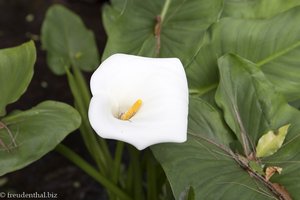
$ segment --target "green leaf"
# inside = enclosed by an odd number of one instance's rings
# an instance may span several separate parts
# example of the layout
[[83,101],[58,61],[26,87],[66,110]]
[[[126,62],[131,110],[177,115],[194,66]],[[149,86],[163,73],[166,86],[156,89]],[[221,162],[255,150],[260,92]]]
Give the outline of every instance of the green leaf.
[[112,2],[111,6],[105,6],[103,15],[105,28],[108,34],[108,42],[104,52],[103,59],[117,52],[133,54],[152,57],[179,57],[183,63],[187,64],[202,44],[205,32],[211,24],[217,21],[222,7],[222,0],[216,0],[207,1],[203,0],[168,0],[164,1],[158,0],[148,1],[130,0],[121,2],[116,0]]
[[[258,161],[251,161],[251,157],[247,158],[238,154],[238,150],[232,148],[236,141],[230,129],[223,123],[223,119],[212,106],[202,100],[194,98],[190,98],[188,141],[182,144],[160,144],[152,147],[155,156],[162,165],[170,182],[175,198],[179,200],[181,192],[190,186],[194,187],[196,199],[245,199],[249,200],[264,199],[278,199],[277,195],[268,188],[268,184],[262,176],[262,166],[277,166],[283,169],[280,175],[276,174],[271,177],[272,183],[277,183],[284,187],[294,200],[300,196],[300,186],[294,183],[300,182],[300,176],[296,176],[300,169],[300,120],[300,112],[287,104],[282,95],[275,90],[273,86],[255,64],[238,56],[228,54],[219,59],[219,64],[221,80],[216,96],[217,102],[223,109],[226,121],[240,141],[241,125],[246,131],[246,137],[251,143],[256,144],[259,137],[267,130],[273,130],[286,124],[291,124],[289,131],[281,148],[275,153]],[[214,114],[210,114],[211,110],[215,110]],[[251,153],[254,148],[250,146]]]
[[[244,199],[242,200],[271,199],[269,191],[239,166],[229,153],[229,147],[224,144],[234,140],[232,139],[230,130],[225,126],[219,115],[213,114],[208,114],[214,109],[209,104],[200,99],[190,98],[189,123],[189,134],[187,142],[180,144],[159,144],[151,147],[155,156],[162,165],[165,171],[173,191],[176,200],[180,200],[181,193],[191,186],[194,190],[196,200],[209,199],[219,200],[224,199]],[[218,145],[218,141],[222,141],[221,137],[228,137],[227,142]]]
[[300,2],[296,0],[271,0],[273,1],[267,0],[225,0],[224,7],[222,15],[224,17],[247,18],[255,18],[259,19],[271,17],[275,15],[285,11],[300,4]]
[[152,148],[156,157],[163,167],[170,182],[176,200],[180,200],[180,192],[190,185],[195,189],[195,200],[210,199],[217,200],[230,199],[261,200],[272,199],[268,191],[259,183],[253,179],[233,160],[217,147],[203,140],[194,139],[190,137],[186,143],[182,144],[165,144],[157,145]]
[[259,157],[264,157],[272,155],[279,149],[280,149],[283,143],[288,132],[288,127],[289,129],[290,124],[280,127],[276,133],[273,132],[275,131],[269,131],[261,137],[258,141],[258,143],[256,149],[256,156]]
[[189,117],[189,128],[188,132],[192,135],[198,135],[200,134],[207,139],[223,145],[228,147],[235,139],[234,134],[228,130],[228,128],[224,122],[219,112],[213,106],[199,98],[191,97],[189,103],[190,113],[192,110],[192,114]]
[[300,98],[299,87],[300,89],[300,71],[298,59],[300,50],[300,29],[297,23],[300,19],[300,6],[294,8],[268,19],[246,19],[224,18],[210,28],[206,45],[203,45],[190,63],[187,68],[187,72],[190,88],[199,95],[205,95],[214,90],[217,86],[218,81],[217,62],[216,58],[227,53],[235,53],[255,63],[264,72],[266,76],[286,98],[289,102]]
[[111,32],[113,25],[117,20],[123,14],[124,8],[125,10],[128,2],[129,1],[117,0],[111,0],[110,3],[111,4],[104,4],[102,8],[102,17],[103,25],[107,33],[108,36]]
[[253,179],[233,160],[221,150],[214,145],[203,140],[193,138],[189,137],[188,141],[183,144],[162,144],[152,147],[155,156],[162,165],[169,180],[176,200],[180,200],[180,194],[185,188],[191,185],[195,190],[195,200],[211,199],[216,200],[231,199],[260,200],[273,199],[270,195],[269,191],[258,182]]
[[[216,115],[208,114],[212,107],[200,100],[192,99],[190,100],[189,123],[189,138],[187,142],[183,144],[173,144],[157,145],[152,148],[157,158],[165,170],[173,190],[175,197],[179,200],[180,193],[187,187],[192,186],[195,190],[196,199],[234,199],[242,197],[245,199],[272,199],[273,196],[265,186],[261,185],[261,182],[249,175],[247,171],[242,169],[235,160],[230,152],[229,146],[234,143],[234,139],[225,125],[221,126],[222,119]],[[240,123],[245,127],[250,127],[244,130],[252,130],[246,135],[252,142],[257,141],[253,135],[261,133],[259,130],[270,129],[270,127],[279,127],[290,122],[295,128],[290,131],[285,142],[279,150],[267,160],[262,161],[268,165],[274,165],[282,167],[284,163],[283,171],[288,174],[274,175],[273,179],[277,178],[277,182],[284,186],[293,197],[298,197],[300,188],[291,183],[300,180],[290,173],[300,169],[299,163],[299,149],[300,143],[292,142],[299,139],[300,126],[299,125],[299,112],[289,106],[284,100],[280,93],[276,92],[273,87],[260,70],[252,63],[239,57],[232,55],[226,55],[219,60],[221,77],[221,82],[217,92],[218,103],[223,107],[225,116],[229,116],[232,120],[226,120],[236,133],[238,137]],[[260,174],[262,170],[255,167],[254,163],[250,163],[256,173]],[[237,108],[241,121],[237,120],[234,108]],[[230,136],[225,140],[221,138],[225,136]],[[277,154],[279,157],[272,157]],[[203,116],[207,118],[204,121]]]
[[[223,108],[226,121],[242,143],[240,133],[244,134],[247,141],[252,144],[256,144],[262,133],[264,133],[269,130],[274,130],[287,124],[291,124],[289,131],[283,144],[275,154],[262,159],[263,163],[270,166],[277,166],[283,168],[283,173],[280,175],[274,175],[271,180],[284,186],[293,197],[298,197],[300,194],[299,186],[294,183],[300,181],[300,177],[295,175],[296,171],[300,169],[300,134],[300,114],[298,110],[289,106],[281,94],[275,90],[273,86],[256,66],[256,65],[240,57],[228,54],[219,59],[219,67],[221,75],[221,81],[216,96],[217,103]],[[253,153],[254,148],[251,144],[248,150]]]
[[203,42],[196,54],[191,61],[185,67],[186,74],[188,78],[189,87],[193,92],[193,93],[197,94],[201,96],[207,95],[217,87],[218,81],[218,71],[216,62],[218,58],[221,54],[221,38],[219,30],[219,26],[213,25],[206,32],[203,38]]
[[94,35],[91,31],[87,29],[82,21],[79,16],[67,9],[60,5],[54,5],[48,9],[45,19],[42,26],[42,34],[41,38],[43,47],[47,52],[47,62],[51,70],[56,74],[60,75],[65,73],[65,68],[69,68],[71,65],[85,71],[92,71],[99,66],[99,57],[95,39]]
[[300,19],[300,5],[272,18],[264,20],[246,20],[229,18],[225,18],[220,21],[222,37],[222,53],[230,52],[235,53],[257,64],[265,74],[268,79],[276,86],[278,90],[284,94],[288,101],[292,101],[300,98],[300,94],[299,90],[300,86],[300,70],[298,57],[300,56],[300,27],[297,23]]
[[231,54],[227,54],[219,59],[220,83],[216,93],[216,102],[224,111],[225,120],[231,129],[233,130],[243,147],[245,156],[247,156],[254,151],[254,145],[260,136],[267,130],[271,128],[275,129],[272,119],[280,110],[277,110],[279,102],[283,101],[283,98],[278,98],[279,94],[275,92],[273,87],[270,83],[265,81],[265,75],[258,69],[256,65],[240,57]]
[[66,137],[70,133],[79,127],[81,120],[80,116],[74,108],[66,104],[52,101],[46,101],[29,110],[20,112],[20,111],[13,113],[0,120],[7,126],[7,129],[3,127],[0,129],[1,141],[5,144],[6,148],[1,145],[0,158],[1,156],[0,163],[1,166],[0,171],[0,176],[5,174],[22,168],[37,160],[50,151]]
[[4,116],[6,112],[5,109],[6,105],[17,101],[20,97],[26,90],[30,82],[33,75],[33,69],[36,58],[36,52],[34,44],[32,41],[30,41],[19,46],[0,50],[0,111],[0,116]]

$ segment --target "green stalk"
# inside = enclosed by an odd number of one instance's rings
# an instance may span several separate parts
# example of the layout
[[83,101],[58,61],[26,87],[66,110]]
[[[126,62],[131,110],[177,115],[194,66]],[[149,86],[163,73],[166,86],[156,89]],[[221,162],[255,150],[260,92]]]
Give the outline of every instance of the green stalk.
[[124,183],[125,187],[125,190],[130,193],[131,192],[134,190],[133,187],[133,175],[134,177],[133,167],[132,163],[129,163],[129,164],[126,175],[125,184]]
[[129,146],[129,151],[131,159],[130,165],[131,164],[132,164],[133,172],[135,173],[131,174],[134,176],[132,177],[133,183],[133,188],[134,200],[143,200],[144,198],[143,194],[142,181],[142,172],[140,162],[140,152],[133,147],[131,146]]
[[73,76],[69,70],[65,70],[68,78],[69,85],[70,87],[75,100],[75,104],[78,110],[82,117],[82,124],[80,128],[81,130],[81,134],[85,143],[85,145],[93,158],[94,158],[100,171],[105,174],[106,173],[108,168],[107,164],[108,164],[103,152],[99,146],[95,135],[89,124],[88,118],[87,115],[87,110],[81,97],[80,88],[77,86],[76,81]]
[[[82,99],[83,99],[83,102],[85,109],[87,115],[88,111],[88,110],[91,97],[88,87],[84,78],[81,71],[76,67],[71,68],[73,69],[74,77]],[[111,155],[110,154],[109,149],[105,140],[99,137],[96,137],[99,143],[105,158],[107,162],[111,163],[112,161]],[[87,121],[87,125],[90,126],[88,119]],[[93,134],[94,136],[94,132],[92,130]]]
[[122,190],[101,174],[93,167],[73,151],[64,145],[60,144],[56,147],[57,151],[76,165],[102,185],[109,191],[113,193],[123,200],[132,200],[132,198],[130,197]]
[[81,71],[76,67],[72,67],[73,74],[80,92],[82,96],[81,96],[83,100],[84,104],[88,110],[89,103],[91,98],[91,95],[89,91],[88,87]]
[[158,199],[157,186],[157,182],[156,178],[157,175],[156,168],[155,164],[154,159],[150,151],[149,150],[147,151],[146,160],[147,178],[147,199],[149,200]]
[[[118,184],[120,177],[121,165],[122,157],[124,146],[124,142],[118,141],[117,144],[115,152],[114,161],[114,163],[112,173],[112,182],[117,185],[119,185]],[[113,200],[118,200],[118,197],[114,196],[111,196],[110,199]]]
[[118,182],[120,172],[120,168],[121,164],[123,151],[124,147],[124,142],[120,141],[119,142],[118,140],[116,149],[115,153],[114,168],[114,169],[112,177],[113,183],[117,184]]

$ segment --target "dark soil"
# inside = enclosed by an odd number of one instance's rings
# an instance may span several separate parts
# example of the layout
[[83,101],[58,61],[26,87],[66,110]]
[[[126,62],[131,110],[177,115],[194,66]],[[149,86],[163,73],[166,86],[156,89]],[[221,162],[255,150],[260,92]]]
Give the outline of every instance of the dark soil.
[[[35,73],[27,91],[16,103],[8,106],[8,111],[16,109],[28,109],[45,100],[56,100],[72,104],[73,100],[65,76],[57,76],[51,73],[46,64],[46,56],[45,52],[41,50],[41,45],[39,40],[40,30],[47,9],[52,5],[56,3],[62,4],[79,14],[88,28],[93,30],[96,36],[98,48],[101,56],[106,40],[106,36],[101,21],[101,7],[104,1],[94,0],[0,0],[0,48],[5,48],[19,45],[31,39],[35,40],[37,51],[37,60],[35,66]],[[75,200],[83,199],[86,200],[102,200],[106,199],[104,189],[91,178],[59,154],[55,152],[50,152],[41,159],[30,165],[22,169],[4,176],[0,178],[0,191],[12,191],[17,193],[52,192],[57,194],[58,199]],[[71,134],[62,142],[67,145],[84,157],[90,159],[83,144],[79,133],[77,132]],[[86,74],[87,82],[91,74]],[[31,18],[34,20],[27,20]]]

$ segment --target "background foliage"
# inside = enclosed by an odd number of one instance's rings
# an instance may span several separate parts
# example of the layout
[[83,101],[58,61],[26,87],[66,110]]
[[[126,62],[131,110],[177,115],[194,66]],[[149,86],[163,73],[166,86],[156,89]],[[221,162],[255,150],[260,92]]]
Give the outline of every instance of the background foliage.
[[[299,2],[295,1],[229,1],[216,0],[207,2],[194,0],[178,1],[153,1],[145,3],[136,0],[122,1],[114,0],[111,5],[104,6],[103,20],[109,38],[105,51],[103,59],[116,52],[120,52],[155,57],[179,57],[182,61],[186,70],[191,95],[189,117],[189,140],[183,144],[162,144],[152,147],[154,154],[163,167],[171,184],[175,199],[181,199],[184,192],[192,186],[196,199],[233,199],[242,197],[244,199],[297,199],[299,188],[296,183],[300,181],[295,175],[299,169],[299,162],[298,153],[299,145],[297,141],[299,134],[299,111],[287,104],[299,99],[299,49],[300,45],[298,24],[299,10]],[[260,159],[255,156],[256,145],[261,136],[271,130],[275,131],[286,124],[291,124],[286,138],[283,145],[276,153],[271,156]],[[283,168],[282,174],[273,176],[270,181],[264,179],[267,166],[278,166]],[[253,167],[253,163],[257,166],[258,170]]]
[[[190,93],[188,140],[182,144],[161,144],[150,147],[159,164],[154,160],[150,151],[146,151],[146,159],[129,146],[128,151],[132,162],[126,169],[121,163],[122,144],[118,144],[115,157],[111,158],[104,140],[96,138],[88,123],[86,114],[90,95],[80,70],[93,71],[99,63],[99,56],[95,42],[96,35],[86,28],[79,16],[60,5],[55,5],[48,10],[41,30],[43,47],[47,52],[47,61],[50,68],[57,75],[66,74],[75,100],[75,106],[82,118],[81,128],[83,139],[99,170],[94,172],[92,168],[87,172],[108,189],[108,194],[111,199],[118,199],[118,195],[128,199],[154,199],[158,197],[165,199],[172,199],[167,189],[159,163],[164,169],[175,199],[298,199],[300,195],[299,191],[299,146],[300,116],[297,105],[300,100],[299,88],[300,84],[299,69],[300,38],[298,22],[300,18],[300,3],[295,0],[246,0],[242,1],[228,0],[155,0],[151,1],[129,0],[113,0],[103,6],[103,21],[108,39],[102,60],[115,53],[125,53],[153,57],[178,57],[182,61],[187,75]],[[29,42],[14,48],[4,49],[0,51],[0,106],[1,162],[1,175],[21,168],[36,160],[54,148],[68,134],[80,125],[80,116],[73,108],[63,103],[46,101],[27,111],[16,111],[6,114],[6,106],[18,100],[25,91],[33,75],[33,66],[36,59],[34,43]],[[278,145],[274,154],[257,158],[256,153],[258,140],[268,132],[278,133],[279,129],[290,124],[282,145]],[[276,173],[267,180],[267,170],[270,166],[282,168],[282,174]],[[92,167],[79,158],[69,152],[75,163],[80,160],[82,169]],[[142,169],[146,169],[147,183],[143,179]],[[106,177],[113,177],[112,182],[107,181]],[[60,147],[62,153],[70,151]],[[152,177],[160,177],[159,182]],[[271,139],[268,143],[275,144]],[[142,190],[147,190],[146,196]]]

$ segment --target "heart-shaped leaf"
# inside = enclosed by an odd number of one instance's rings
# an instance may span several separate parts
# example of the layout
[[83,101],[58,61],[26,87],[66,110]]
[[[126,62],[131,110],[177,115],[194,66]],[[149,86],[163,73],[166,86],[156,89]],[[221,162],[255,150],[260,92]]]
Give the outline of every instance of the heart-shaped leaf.
[[[268,108],[270,103],[273,103],[275,109],[280,99],[276,99],[271,97],[278,97],[275,95],[269,94],[273,89],[271,85],[264,86],[264,76],[255,64],[233,55],[225,55],[219,59],[220,83],[216,95],[216,100],[218,104],[224,111],[225,118],[227,123],[236,134],[237,137],[243,146],[245,155],[248,156],[253,150],[254,144],[249,142],[255,141],[272,126],[272,118],[276,110],[271,110]],[[256,80],[252,81],[253,77],[248,74],[254,74]],[[257,84],[258,80],[262,82],[258,87]]]
[[[181,196],[181,192],[192,186],[194,190],[196,200],[209,199],[219,200],[224,199],[258,199],[265,200],[272,194],[266,189],[260,190],[259,187],[264,188],[259,182],[249,176],[249,174],[240,167],[237,162],[232,159],[228,151],[229,147],[218,143],[222,138],[226,137],[224,144],[234,141],[229,130],[223,122],[216,109],[200,99],[190,98],[189,124],[189,133],[188,141],[182,144],[162,144],[156,145],[151,148],[155,156],[162,165],[165,171],[173,191],[175,199],[179,200]],[[215,113],[211,114],[205,115],[208,113]]]
[[34,43],[31,41],[21,45],[17,47],[9,48],[0,50],[0,117],[6,114],[5,108],[7,104],[17,101],[20,97],[26,90],[30,82],[33,75],[33,69],[36,58],[36,52]]
[[[289,106],[281,94],[275,90],[273,85],[267,79],[262,71],[257,68],[257,66],[249,61],[237,56],[228,54],[219,59],[219,66],[221,77],[220,84],[216,94],[216,101],[224,111],[224,115],[227,123],[236,134],[244,148],[244,152],[246,156],[255,154],[255,147],[260,137],[269,130],[276,130],[287,124],[291,124],[287,135],[282,146],[273,155],[262,160],[263,163],[272,166],[277,166],[283,168],[283,172],[280,176],[276,175],[276,182],[284,186],[293,197],[300,196],[299,187],[295,186],[295,178],[292,172],[296,169],[300,170],[300,165],[295,163],[300,162],[300,143],[298,139],[300,131],[300,122],[299,124],[300,115],[299,111]],[[297,180],[300,181],[300,177],[297,176]],[[271,181],[274,181],[273,176]]]
[[42,34],[41,38],[43,47],[47,52],[47,62],[50,68],[54,73],[58,75],[65,74],[65,68],[69,68],[71,65],[85,71],[91,71],[98,67],[99,63],[99,57],[95,39],[94,34],[89,30],[85,26],[80,17],[66,8],[60,5],[54,5],[48,9],[45,19],[42,26]]
[[299,90],[300,86],[300,69],[298,60],[300,49],[300,29],[297,23],[300,19],[300,8],[299,6],[268,19],[246,19],[224,18],[210,28],[208,45],[202,45],[197,54],[187,68],[187,72],[190,83],[190,90],[198,94],[202,95],[212,91],[217,87],[218,80],[217,65],[217,60],[216,58],[226,53],[235,53],[255,63],[264,72],[267,77],[286,98],[289,101],[297,100],[300,96]]
[[[253,63],[238,56],[229,54],[219,58],[220,82],[216,96],[217,103],[223,109],[226,122],[231,130],[224,124],[221,115],[207,103],[194,98],[190,98],[189,123],[189,134],[188,141],[183,144],[162,144],[152,147],[154,154],[163,167],[170,182],[175,198],[179,199],[182,191],[191,186],[195,189],[195,199],[249,199],[253,200],[260,199],[272,199],[276,198],[289,199],[289,195],[294,199],[300,195],[300,189],[298,184],[300,177],[296,175],[300,169],[300,136],[300,115],[299,111],[288,105],[282,95],[275,90],[273,85],[269,82],[262,71]],[[275,130],[287,124],[291,124],[287,135],[282,146],[272,155],[258,161],[255,157],[255,147],[260,136],[267,130]],[[262,166],[282,168],[282,173],[273,175],[270,180],[266,180]],[[244,149],[246,156],[236,146],[236,142],[231,129]],[[249,144],[247,152],[243,141]],[[210,114],[213,109],[215,114]]]
[[152,57],[158,56],[161,57],[179,57],[183,63],[187,64],[194,55],[203,42],[203,38],[208,27],[213,23],[217,21],[220,12],[222,8],[222,0],[216,0],[207,1],[203,0],[169,0],[163,1],[159,0],[145,1],[134,0],[122,1],[114,0],[110,6],[106,5],[104,8],[104,25],[108,34],[108,42],[103,56],[103,60],[114,53],[127,53]]
[[0,147],[0,166],[1,164],[0,172],[0,176],[24,167],[37,160],[50,151],[66,137],[70,133],[79,127],[81,120],[80,116],[74,108],[66,104],[52,101],[46,101],[29,110],[25,111],[18,111],[11,114],[2,119],[1,118],[0,137],[1,142]]
[[300,69],[298,59],[300,55],[300,27],[297,23],[300,19],[300,6],[298,6],[272,18],[265,20],[245,20],[229,18],[226,18],[221,21],[222,47],[224,53],[229,52],[236,53],[245,58],[257,64],[266,75],[269,80],[276,86],[278,90],[284,94],[289,101],[300,98],[299,87],[300,89]]

